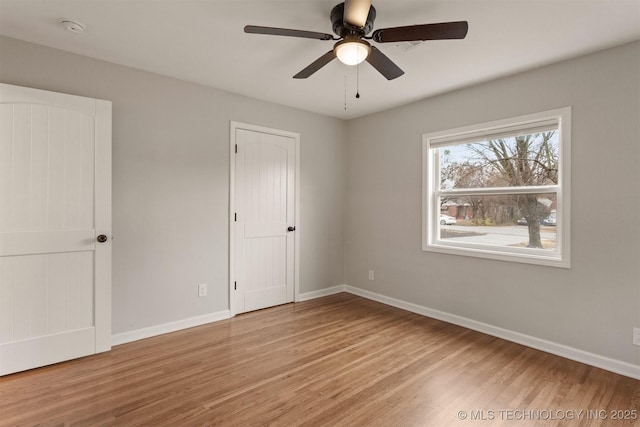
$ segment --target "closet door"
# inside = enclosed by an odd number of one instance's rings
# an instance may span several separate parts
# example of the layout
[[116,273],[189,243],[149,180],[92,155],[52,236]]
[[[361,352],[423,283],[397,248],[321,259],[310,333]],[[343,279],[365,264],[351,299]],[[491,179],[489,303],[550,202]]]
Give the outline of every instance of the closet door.
[[233,254],[234,260],[234,314],[260,309],[294,301],[296,227],[295,214],[296,135],[268,129],[251,127],[243,128],[239,124],[235,131],[234,181],[235,185],[234,198],[235,204],[234,221],[235,249]]

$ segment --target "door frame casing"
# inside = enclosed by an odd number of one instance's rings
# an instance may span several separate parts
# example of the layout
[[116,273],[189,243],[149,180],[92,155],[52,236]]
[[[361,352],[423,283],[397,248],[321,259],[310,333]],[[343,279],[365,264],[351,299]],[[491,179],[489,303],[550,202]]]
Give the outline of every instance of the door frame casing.
[[294,140],[295,154],[294,218],[296,230],[294,234],[294,302],[299,302],[300,244],[300,134],[293,132],[233,121],[230,121],[229,170],[229,243],[229,296],[228,300],[230,315],[236,316],[235,303],[235,291],[234,287],[235,279],[235,240],[236,236],[234,215],[236,211],[235,190],[235,172],[236,174],[235,160],[236,130],[240,129],[292,138]]

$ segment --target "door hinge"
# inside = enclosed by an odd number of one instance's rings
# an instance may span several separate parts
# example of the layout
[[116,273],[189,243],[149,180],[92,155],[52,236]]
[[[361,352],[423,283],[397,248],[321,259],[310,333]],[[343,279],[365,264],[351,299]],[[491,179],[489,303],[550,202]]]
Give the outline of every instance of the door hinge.
[[234,221],[237,222],[237,213],[234,213]]
[[238,151],[238,146],[239,145],[235,144],[235,153],[239,152]]
[[237,282],[234,282],[234,290],[237,290]]

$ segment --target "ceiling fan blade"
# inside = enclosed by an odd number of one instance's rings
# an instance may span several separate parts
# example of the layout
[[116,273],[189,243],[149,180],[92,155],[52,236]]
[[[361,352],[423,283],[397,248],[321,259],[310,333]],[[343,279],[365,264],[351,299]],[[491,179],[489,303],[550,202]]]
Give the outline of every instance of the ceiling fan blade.
[[371,46],[371,51],[366,60],[370,64],[385,77],[389,80],[392,80],[403,75],[404,71],[401,69],[392,61],[378,49],[374,46]]
[[343,21],[344,22],[354,27],[361,28],[365,26],[371,5],[371,0],[345,0],[344,4],[344,8]]
[[243,28],[245,33],[257,34],[272,35],[296,37],[324,40],[333,40],[334,38],[332,35],[324,33],[301,30],[290,29],[270,27],[248,25]]
[[375,30],[372,36],[373,40],[380,43],[411,41],[451,39],[462,39],[466,37],[468,29],[468,25],[467,21],[459,21],[455,22],[428,24],[389,28]]
[[294,74],[293,78],[298,79],[304,79],[309,77],[321,68],[326,65],[333,60],[336,56],[333,49],[332,49],[295,75]]

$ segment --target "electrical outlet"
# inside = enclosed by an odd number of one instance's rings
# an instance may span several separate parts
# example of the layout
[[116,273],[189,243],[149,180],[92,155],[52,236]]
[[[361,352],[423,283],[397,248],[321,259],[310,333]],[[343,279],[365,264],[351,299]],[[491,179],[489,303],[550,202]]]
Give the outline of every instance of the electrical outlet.
[[633,331],[633,344],[639,346],[640,346],[640,328],[635,328],[634,326]]
[[369,270],[368,273],[368,279],[371,281],[375,280],[374,279],[374,272],[373,270]]
[[207,296],[207,284],[199,284],[198,287],[198,296],[201,297]]

